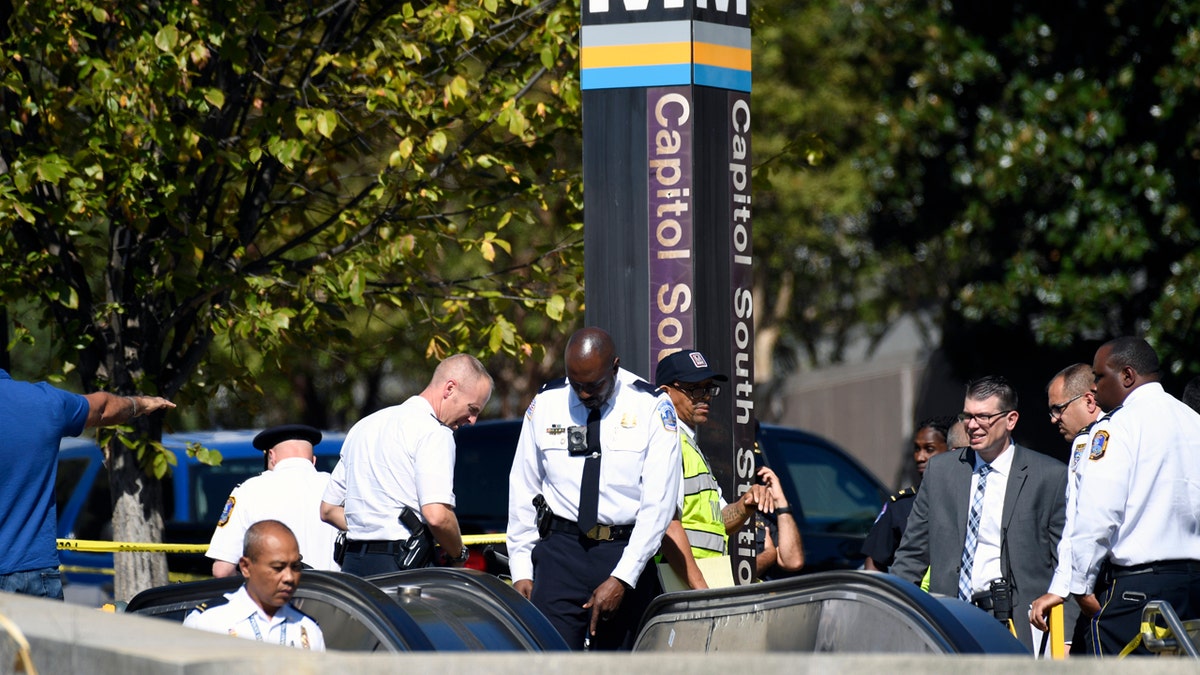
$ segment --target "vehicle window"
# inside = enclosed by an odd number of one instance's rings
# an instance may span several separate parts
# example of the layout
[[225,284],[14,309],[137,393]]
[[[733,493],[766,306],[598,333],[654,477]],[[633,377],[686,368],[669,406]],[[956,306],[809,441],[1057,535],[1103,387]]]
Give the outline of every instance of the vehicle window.
[[[110,486],[107,469],[102,465],[89,486],[85,486],[88,492],[72,527],[67,534],[69,538],[92,540],[112,540],[112,507]],[[85,457],[60,460],[56,480],[56,504],[60,515],[72,495],[81,488],[80,481],[93,459]]]
[[[866,534],[873,522],[883,498],[875,483],[856,466],[836,451],[826,447],[786,439],[775,441],[778,456],[783,458],[787,464],[786,471],[795,488],[795,493],[800,501],[805,523],[808,529],[831,532]],[[775,466],[776,473],[780,473],[780,467]]]
[[478,533],[503,530],[507,521],[509,476],[520,431],[520,424],[461,428],[456,436],[455,491],[457,516],[465,532]]
[[249,478],[261,474],[263,470],[263,462],[261,458],[232,459],[225,457],[219,466],[197,465],[189,466],[190,476],[192,523],[216,524],[228,496],[237,485]]
[[63,512],[67,502],[76,491],[78,484],[87,468],[90,460],[86,458],[59,459],[55,484],[56,509],[59,514]]

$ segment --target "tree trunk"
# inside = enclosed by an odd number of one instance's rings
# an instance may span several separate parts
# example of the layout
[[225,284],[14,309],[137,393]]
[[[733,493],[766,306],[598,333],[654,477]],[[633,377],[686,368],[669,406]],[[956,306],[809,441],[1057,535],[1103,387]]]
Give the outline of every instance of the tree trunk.
[[[108,467],[113,499],[113,541],[140,542],[161,542],[163,533],[163,504],[161,482],[139,469],[136,454],[115,437],[108,445]],[[165,585],[168,581],[166,558],[165,553],[141,553],[119,552],[114,555],[115,582],[114,599],[127,601],[139,592],[153,587]]]

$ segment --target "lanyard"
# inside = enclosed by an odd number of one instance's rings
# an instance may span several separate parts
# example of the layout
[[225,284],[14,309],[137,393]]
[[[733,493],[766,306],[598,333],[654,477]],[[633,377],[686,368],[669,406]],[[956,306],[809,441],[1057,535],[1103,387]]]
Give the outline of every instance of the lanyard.
[[[256,615],[251,614],[248,619],[254,633],[256,640],[260,642],[264,641],[255,616]],[[280,645],[286,645],[287,631],[287,621],[284,619],[281,629]]]

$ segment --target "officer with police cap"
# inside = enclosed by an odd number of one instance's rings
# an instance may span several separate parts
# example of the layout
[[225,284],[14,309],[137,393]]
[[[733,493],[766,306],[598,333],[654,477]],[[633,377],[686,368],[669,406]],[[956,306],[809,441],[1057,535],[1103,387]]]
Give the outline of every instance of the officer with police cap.
[[213,535],[206,555],[214,560],[212,571],[214,577],[231,576],[237,573],[246,531],[254,523],[265,520],[278,520],[287,525],[297,536],[304,565],[314,569],[338,570],[333,558],[333,548],[339,530],[321,520],[321,500],[331,475],[315,468],[314,446],[320,443],[323,434],[312,426],[292,424],[269,428],[258,434],[253,441],[254,448],[264,451],[264,473],[249,479],[235,488],[228,498]]
[[[702,353],[695,350],[681,350],[668,355],[658,362],[655,380],[658,387],[670,396],[678,417],[682,460],[682,497],[679,517],[670,523],[662,552],[674,571],[694,589],[708,588],[708,583],[694,559],[728,556],[728,535],[740,529],[747,520],[761,510],[791,519],[792,515],[781,490],[771,490],[778,485],[778,479],[769,467],[761,467],[758,474],[763,483],[751,486],[734,504],[726,503],[706,457],[701,450],[696,436],[699,426],[708,421],[710,402],[722,390],[718,383],[728,381],[728,377],[713,370]],[[797,531],[796,545],[785,548],[787,567],[795,566],[791,559],[802,555]],[[779,504],[775,503],[775,492],[779,493]]]

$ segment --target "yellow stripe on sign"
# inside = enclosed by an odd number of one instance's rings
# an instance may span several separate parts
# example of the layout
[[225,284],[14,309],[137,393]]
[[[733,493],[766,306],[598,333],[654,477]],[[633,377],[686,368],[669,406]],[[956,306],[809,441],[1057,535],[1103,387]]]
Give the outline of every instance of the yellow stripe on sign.
[[695,60],[696,64],[717,66],[746,71],[751,71],[751,51],[747,49],[698,42],[694,44]]
[[586,69],[691,63],[691,42],[676,42],[674,43],[584,47],[582,51],[581,68]]

